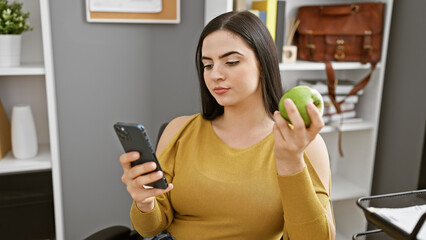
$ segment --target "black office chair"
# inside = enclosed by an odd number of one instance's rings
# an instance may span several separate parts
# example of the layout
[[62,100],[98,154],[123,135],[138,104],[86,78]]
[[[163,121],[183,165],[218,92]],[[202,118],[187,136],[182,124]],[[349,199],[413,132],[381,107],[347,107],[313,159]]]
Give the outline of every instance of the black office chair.
[[[144,238],[138,234],[136,230],[130,229],[129,227],[125,226],[112,226],[107,228],[106,228],[94,233],[86,238],[84,239],[87,240],[143,240]],[[167,125],[168,125],[168,122],[162,124],[159,130],[156,143],[156,147],[157,147],[159,139]]]
[[135,230],[133,230],[128,227],[124,226],[113,226],[106,228],[99,231],[93,234],[86,238],[84,239],[87,240],[143,240],[144,238],[138,234]]

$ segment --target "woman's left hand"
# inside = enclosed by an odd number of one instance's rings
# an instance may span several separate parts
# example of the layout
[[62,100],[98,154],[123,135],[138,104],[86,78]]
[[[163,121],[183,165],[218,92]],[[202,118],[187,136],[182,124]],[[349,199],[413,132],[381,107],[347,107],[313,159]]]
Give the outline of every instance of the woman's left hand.
[[303,153],[307,147],[315,138],[324,125],[322,118],[320,113],[313,103],[307,104],[307,111],[311,120],[311,124],[307,129],[303,120],[292,99],[286,99],[284,103],[287,113],[292,123],[293,127],[290,127],[286,120],[281,115],[277,110],[274,114],[275,124],[273,129],[275,141],[274,152],[276,160],[278,175],[285,176],[291,175],[301,171],[305,166],[303,158]]

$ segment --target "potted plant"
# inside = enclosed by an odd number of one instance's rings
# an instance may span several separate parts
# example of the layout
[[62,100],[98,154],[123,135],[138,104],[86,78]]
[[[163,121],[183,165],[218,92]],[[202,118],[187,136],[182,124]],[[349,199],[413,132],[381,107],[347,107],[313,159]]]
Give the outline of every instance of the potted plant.
[[30,12],[23,12],[22,7],[23,3],[14,1],[12,3],[8,3],[8,0],[0,0],[0,67],[5,67],[16,66],[20,65],[21,40],[23,32],[32,30],[27,19],[29,18]]

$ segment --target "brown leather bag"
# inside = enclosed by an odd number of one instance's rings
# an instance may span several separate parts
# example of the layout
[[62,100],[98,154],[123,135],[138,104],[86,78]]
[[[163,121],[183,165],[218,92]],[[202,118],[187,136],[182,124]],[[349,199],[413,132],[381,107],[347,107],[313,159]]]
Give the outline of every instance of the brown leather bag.
[[[371,63],[371,72],[363,79],[357,83],[346,97],[356,94],[360,90],[364,88],[368,83],[377,63],[381,58],[382,35],[384,20],[384,3],[376,2],[366,2],[347,5],[341,5],[303,6],[299,8],[298,13],[299,24],[296,37],[296,43],[298,47],[298,58],[302,60],[324,62],[326,66],[328,94],[338,113],[341,113],[340,105],[346,100],[336,102],[335,88],[338,83],[330,61],[343,61],[352,62]],[[339,152],[343,156],[340,142],[341,138],[339,137]]]
[[318,61],[353,61],[365,63],[368,62],[379,62],[381,54],[382,33],[384,22],[384,3],[376,2],[361,3],[348,5],[303,6],[299,8],[298,15],[300,22],[297,32],[298,58],[303,60]]

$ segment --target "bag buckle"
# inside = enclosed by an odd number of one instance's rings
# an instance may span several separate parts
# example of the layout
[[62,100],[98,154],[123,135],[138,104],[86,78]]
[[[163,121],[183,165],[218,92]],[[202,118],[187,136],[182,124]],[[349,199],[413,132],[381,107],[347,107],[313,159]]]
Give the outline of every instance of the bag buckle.
[[313,31],[311,30],[307,30],[307,41],[306,46],[309,51],[308,50],[309,54],[309,58],[313,60],[314,58],[315,47],[316,48],[315,44],[313,44],[312,37]]
[[363,46],[364,50],[370,50],[372,49],[371,40],[372,31],[368,30],[367,29],[364,33],[364,44]]
[[352,6],[351,4],[352,14],[356,14],[359,10],[360,6],[355,4],[353,4]]
[[316,48],[315,44],[307,44],[306,47],[313,50]]
[[336,47],[336,52],[335,50],[334,58],[337,60],[343,60],[345,57],[345,47],[343,46],[344,42],[344,40],[342,39],[340,39],[336,41],[337,46]]

